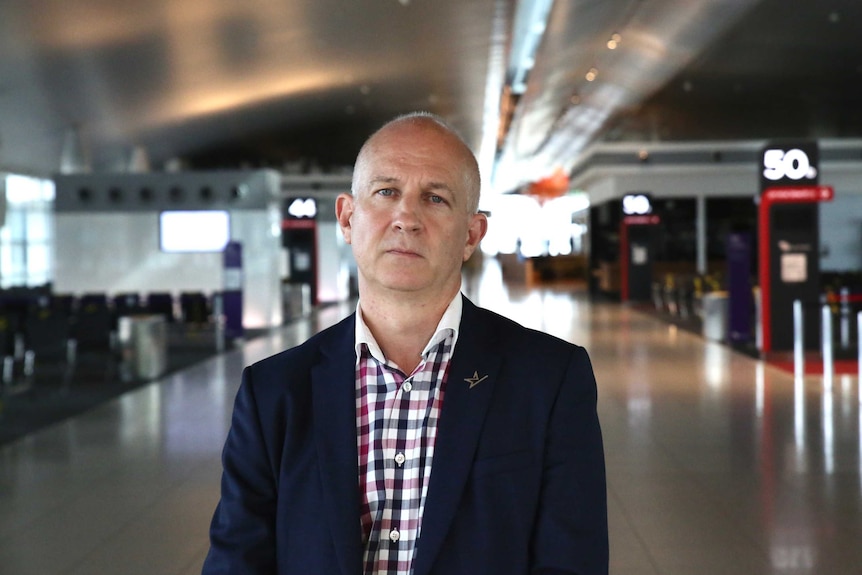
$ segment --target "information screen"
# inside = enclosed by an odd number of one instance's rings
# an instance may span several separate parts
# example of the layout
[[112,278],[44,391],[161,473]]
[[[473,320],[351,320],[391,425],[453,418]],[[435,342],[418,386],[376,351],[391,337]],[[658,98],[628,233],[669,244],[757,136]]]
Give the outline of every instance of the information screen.
[[222,252],[230,239],[230,217],[228,212],[223,210],[201,210],[185,211],[178,210],[160,212],[159,225],[160,249],[165,252],[179,253],[198,252]]

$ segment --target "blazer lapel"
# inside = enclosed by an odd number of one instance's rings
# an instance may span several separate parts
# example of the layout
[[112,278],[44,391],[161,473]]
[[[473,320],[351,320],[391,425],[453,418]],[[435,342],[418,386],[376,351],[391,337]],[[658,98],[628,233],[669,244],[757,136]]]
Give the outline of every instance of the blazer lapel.
[[458,341],[449,370],[435,446],[431,477],[425,504],[420,536],[414,568],[415,575],[423,575],[428,573],[439,551],[458,506],[465,484],[470,472],[483,423],[494,389],[501,361],[499,354],[494,352],[497,337],[480,318],[476,308],[465,296]]
[[312,384],[314,432],[320,466],[323,492],[323,516],[329,525],[342,575],[359,575],[362,571],[362,553],[360,523],[360,503],[358,489],[358,464],[356,430],[355,387],[354,320],[343,321],[340,330],[336,330],[333,338],[321,345],[322,361],[311,370]]

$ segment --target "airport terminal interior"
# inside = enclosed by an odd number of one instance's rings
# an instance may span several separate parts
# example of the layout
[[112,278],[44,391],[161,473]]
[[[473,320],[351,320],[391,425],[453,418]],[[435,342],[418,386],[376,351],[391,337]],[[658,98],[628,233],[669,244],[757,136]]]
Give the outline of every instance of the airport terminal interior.
[[862,575],[862,114],[862,4],[856,0],[793,2],[782,0],[262,0],[0,2],[0,575],[200,574],[220,488],[221,456],[243,367],[297,344],[355,311],[358,299],[357,266],[335,220],[335,197],[350,190],[353,162],[365,138],[387,120],[410,111],[429,110],[454,127],[475,153],[482,175],[481,211],[489,220],[488,234],[462,270],[462,292],[476,304],[587,349],[595,372],[606,461],[611,575]]

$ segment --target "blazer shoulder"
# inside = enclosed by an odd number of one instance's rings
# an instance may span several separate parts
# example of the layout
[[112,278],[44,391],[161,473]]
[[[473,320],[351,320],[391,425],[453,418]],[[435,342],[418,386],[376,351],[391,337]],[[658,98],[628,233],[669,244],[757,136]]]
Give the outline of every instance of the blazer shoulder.
[[583,347],[547,333],[521,325],[515,321],[490,310],[470,304],[471,310],[468,314],[469,320],[475,321],[486,333],[495,335],[505,345],[509,345],[524,349],[531,349],[536,347],[545,348],[558,352],[580,350],[585,351]]
[[352,353],[354,334],[354,313],[333,325],[319,332],[300,344],[262,359],[245,368],[253,373],[255,380],[268,380],[271,375],[283,375],[287,373],[309,373],[312,367],[319,362],[322,354],[337,357]]

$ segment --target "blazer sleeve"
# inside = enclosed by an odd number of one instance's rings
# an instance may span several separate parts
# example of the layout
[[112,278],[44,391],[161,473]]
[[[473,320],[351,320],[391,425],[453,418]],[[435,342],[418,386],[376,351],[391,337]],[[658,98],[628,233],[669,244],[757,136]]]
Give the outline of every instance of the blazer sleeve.
[[243,372],[241,384],[235,400],[231,427],[226,440],[222,456],[223,468],[221,487],[221,498],[215,511],[210,530],[210,548],[202,570],[203,575],[260,575],[276,573],[275,532],[275,520],[277,487],[262,428],[250,370],[247,366]]
[[543,475],[537,518],[534,531],[532,569],[532,575],[607,575],[609,567],[606,478],[602,438],[596,409],[597,397],[596,381],[587,352],[581,347],[575,347],[552,409],[546,442]]

